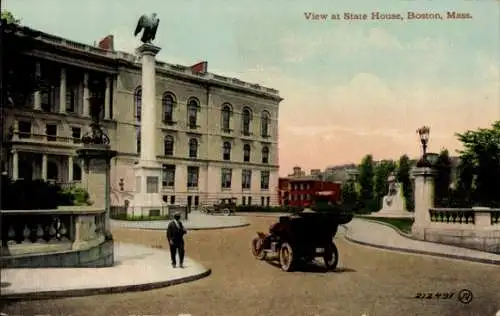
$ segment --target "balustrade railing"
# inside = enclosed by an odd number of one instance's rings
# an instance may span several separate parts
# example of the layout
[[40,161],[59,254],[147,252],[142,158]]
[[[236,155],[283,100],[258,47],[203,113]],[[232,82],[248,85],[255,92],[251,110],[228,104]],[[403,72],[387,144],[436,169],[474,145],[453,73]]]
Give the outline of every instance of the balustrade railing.
[[8,256],[75,250],[81,249],[87,246],[92,246],[104,240],[105,232],[105,213],[103,209],[96,209],[85,207],[75,207],[71,206],[52,210],[2,210],[1,245],[1,256]]
[[500,224],[500,209],[482,208],[429,208],[430,221],[434,223],[462,224],[471,224],[475,225],[478,224],[478,219],[480,218],[489,217],[489,224],[494,225]]

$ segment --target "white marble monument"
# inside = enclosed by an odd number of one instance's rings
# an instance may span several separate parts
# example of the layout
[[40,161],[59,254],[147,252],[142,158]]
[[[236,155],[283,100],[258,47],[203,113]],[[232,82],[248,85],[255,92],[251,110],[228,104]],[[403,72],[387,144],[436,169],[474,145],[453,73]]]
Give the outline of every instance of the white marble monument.
[[413,217],[413,213],[407,211],[401,183],[397,183],[395,177],[392,172],[388,179],[389,191],[387,195],[383,197],[382,205],[382,209],[379,211],[371,214],[371,216],[376,217],[381,217],[404,218]]
[[156,76],[155,72],[156,66],[155,56],[157,55],[161,48],[149,43],[144,43],[137,49],[137,53],[142,59],[142,84],[141,117],[142,124],[140,128],[141,146],[140,159],[138,163],[134,168],[136,180],[136,188],[134,198],[127,212],[129,216],[148,216],[158,212],[162,213],[165,208],[165,203],[160,192],[162,175],[162,167],[156,158],[156,129],[157,125],[156,108]]

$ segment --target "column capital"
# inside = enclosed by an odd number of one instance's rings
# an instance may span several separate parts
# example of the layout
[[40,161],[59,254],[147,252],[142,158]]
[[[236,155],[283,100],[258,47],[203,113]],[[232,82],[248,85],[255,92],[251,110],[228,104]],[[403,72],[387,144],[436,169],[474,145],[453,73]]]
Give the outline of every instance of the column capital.
[[411,175],[414,177],[433,177],[436,175],[436,171],[434,169],[427,167],[416,167],[418,168],[414,168],[411,172]]
[[146,43],[144,43],[136,49],[136,53],[140,56],[148,55],[153,57],[157,55],[161,49],[161,48],[152,44]]

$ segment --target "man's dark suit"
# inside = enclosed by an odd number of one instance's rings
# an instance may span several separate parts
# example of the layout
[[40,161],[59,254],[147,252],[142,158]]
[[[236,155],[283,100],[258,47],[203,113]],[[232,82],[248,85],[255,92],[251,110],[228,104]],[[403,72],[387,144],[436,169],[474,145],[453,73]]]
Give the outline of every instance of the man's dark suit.
[[169,242],[170,248],[172,266],[176,266],[176,254],[178,251],[179,257],[179,263],[181,267],[183,265],[184,255],[184,243],[183,236],[187,233],[180,221],[173,220],[169,224],[167,228],[167,238]]

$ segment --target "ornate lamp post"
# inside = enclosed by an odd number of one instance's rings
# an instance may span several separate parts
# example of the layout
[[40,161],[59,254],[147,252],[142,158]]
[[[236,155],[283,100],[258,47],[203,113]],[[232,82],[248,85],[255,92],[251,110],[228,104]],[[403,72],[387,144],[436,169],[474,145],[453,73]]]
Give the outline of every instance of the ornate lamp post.
[[417,163],[417,167],[431,167],[436,163],[438,156],[438,154],[434,153],[428,153],[427,150],[428,141],[429,141],[430,128],[426,126],[424,126],[418,129],[417,130],[417,134],[419,135],[422,146],[423,154],[421,158]]

